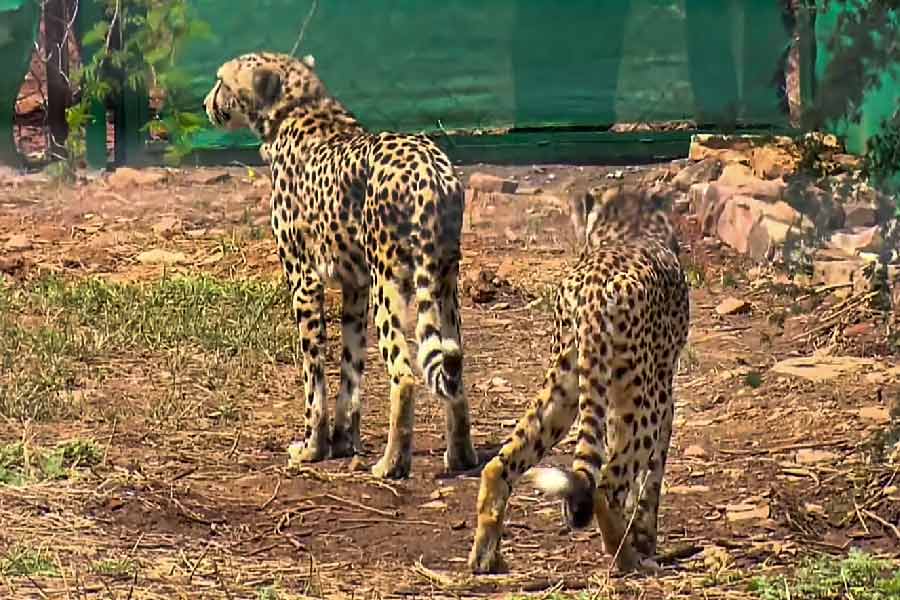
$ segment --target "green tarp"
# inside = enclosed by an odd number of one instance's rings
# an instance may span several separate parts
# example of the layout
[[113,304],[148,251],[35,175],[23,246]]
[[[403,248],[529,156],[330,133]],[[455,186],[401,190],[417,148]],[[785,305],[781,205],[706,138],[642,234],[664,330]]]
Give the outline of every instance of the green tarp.
[[0,0],[0,63],[4,66],[0,71],[0,163],[14,164],[18,162],[13,136],[16,100],[25,76],[28,71],[32,54],[34,37],[36,33],[39,20],[39,6],[37,0]]
[[[860,108],[861,117],[859,123],[851,123],[844,119],[828,123],[829,129],[844,138],[848,151],[857,154],[865,153],[867,140],[881,130],[883,121],[891,117],[900,107],[900,79],[897,75],[898,65],[892,64],[893,73],[886,71],[881,73],[881,85],[876,89],[867,90],[863,96]],[[829,67],[841,66],[847,63],[839,62],[835,63],[833,54],[829,46],[834,36],[848,35],[847,31],[838,31],[839,15],[846,9],[846,5],[836,2],[831,2],[829,7],[823,0],[818,0],[819,11],[816,21],[815,35],[817,48],[815,70],[817,81],[825,81]],[[816,93],[818,97],[827,94],[839,95],[838,101],[856,91],[835,85],[827,88],[820,86]],[[896,36],[900,34],[900,14],[893,12],[894,21],[884,24],[882,35]],[[850,86],[860,83],[857,78],[848,78]],[[835,83],[841,83],[841,79],[837,78]]]
[[[717,126],[740,124],[784,126],[788,123],[777,91],[778,62],[790,40],[778,2],[750,0],[523,0],[368,1],[330,0],[320,2],[297,54],[313,53],[320,73],[332,91],[371,129],[413,131],[478,131],[519,128],[600,128],[614,123],[698,119]],[[260,49],[290,51],[311,5],[310,0],[194,0],[199,16],[210,23],[217,39],[195,43],[180,59],[193,75],[197,103],[211,86],[217,66],[232,56]],[[254,145],[252,136],[208,131],[197,139],[199,147],[214,148]]]

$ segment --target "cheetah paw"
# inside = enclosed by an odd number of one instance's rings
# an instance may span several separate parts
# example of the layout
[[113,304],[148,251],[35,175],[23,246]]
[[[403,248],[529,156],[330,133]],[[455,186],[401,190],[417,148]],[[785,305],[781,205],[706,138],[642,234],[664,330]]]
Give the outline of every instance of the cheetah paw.
[[468,444],[459,446],[453,449],[447,448],[444,454],[444,465],[448,472],[459,472],[471,470],[479,465],[479,459],[473,445],[469,442]]
[[288,466],[296,466],[303,463],[318,462],[324,460],[329,455],[329,448],[327,444],[320,443],[316,445],[303,441],[296,441],[291,444],[288,449],[289,460],[288,461]]
[[638,567],[638,571],[647,574],[651,575],[655,575],[660,574],[663,570],[661,566],[652,558],[642,558],[639,563]]
[[372,468],[372,475],[381,479],[402,479],[408,477],[411,470],[411,457],[393,457],[383,456]]

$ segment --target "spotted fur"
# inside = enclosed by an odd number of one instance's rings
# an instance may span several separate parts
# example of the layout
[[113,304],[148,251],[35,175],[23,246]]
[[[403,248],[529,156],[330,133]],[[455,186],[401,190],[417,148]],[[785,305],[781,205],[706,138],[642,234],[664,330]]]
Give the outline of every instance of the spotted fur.
[[616,188],[605,191],[593,190],[573,203],[573,220],[583,230],[584,250],[557,292],[551,362],[542,390],[497,455],[483,469],[477,504],[477,528],[468,564],[476,573],[501,570],[500,539],[506,507],[513,484],[567,434],[577,416],[579,432],[572,469],[543,469],[532,472],[532,483],[563,500],[563,513],[568,526],[581,529],[597,519],[606,548],[622,571],[650,565],[656,551],[659,496],[671,437],[674,407],[673,382],[678,358],[686,342],[689,325],[689,291],[677,255],[677,239],[658,196]]
[[[429,388],[446,402],[447,424],[446,467],[451,470],[469,469],[478,463],[470,437],[469,411],[463,388],[463,351],[457,287],[464,194],[447,156],[425,136],[367,132],[350,111],[331,95],[315,72],[312,57],[298,59],[275,53],[252,53],[234,59],[219,67],[216,82],[204,102],[211,123],[224,128],[250,127],[261,139],[261,154],[272,170],[271,221],[279,256],[293,299],[293,312],[301,335],[306,423],[300,461],[349,456],[360,451],[360,391],[366,358],[366,327],[371,302],[382,356],[390,378],[390,417],[387,447],[372,472],[380,477],[401,478],[410,473],[414,406],[414,375],[404,330],[406,307],[414,295],[417,302],[416,336],[419,365]],[[330,437],[326,403],[324,289],[330,279],[342,287],[342,333],[341,380]]]

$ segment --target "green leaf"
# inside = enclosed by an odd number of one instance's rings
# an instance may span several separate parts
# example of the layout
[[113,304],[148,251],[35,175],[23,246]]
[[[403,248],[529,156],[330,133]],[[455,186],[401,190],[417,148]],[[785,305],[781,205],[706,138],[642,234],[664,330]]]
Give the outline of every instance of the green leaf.
[[82,42],[84,46],[92,46],[104,42],[109,32],[109,23],[104,21],[100,21],[93,26],[88,32],[86,32],[82,38]]

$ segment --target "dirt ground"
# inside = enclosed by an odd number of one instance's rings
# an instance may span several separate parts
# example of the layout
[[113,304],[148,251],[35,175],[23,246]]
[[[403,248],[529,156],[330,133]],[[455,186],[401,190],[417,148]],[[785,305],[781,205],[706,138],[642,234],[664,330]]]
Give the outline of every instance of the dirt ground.
[[[301,383],[293,361],[277,357],[246,365],[240,353],[222,358],[191,347],[170,353],[138,347],[116,348],[68,381],[66,393],[80,402],[75,416],[23,420],[3,415],[0,445],[21,442],[47,449],[65,439],[93,439],[104,452],[101,462],[64,480],[0,487],[0,556],[35,547],[53,558],[53,575],[0,575],[0,596],[7,598],[134,598],[455,597],[602,591],[614,597],[746,597],[749,578],[795,565],[810,553],[842,554],[854,546],[897,556],[900,495],[896,468],[872,458],[873,439],[887,427],[891,405],[900,395],[900,365],[878,323],[863,321],[837,331],[828,327],[827,315],[842,309],[838,296],[789,286],[778,274],[748,264],[697,235],[689,218],[679,218],[692,292],[692,332],[676,383],[677,411],[661,518],[665,573],[654,578],[612,577],[597,532],[566,532],[555,504],[523,485],[513,494],[504,546],[509,574],[470,578],[464,565],[473,534],[478,473],[450,477],[441,472],[443,408],[423,390],[417,405],[412,479],[396,482],[379,482],[339,459],[298,470],[288,470],[286,448],[302,430]],[[206,274],[219,280],[279,280],[279,268],[267,225],[266,173],[236,168],[170,171],[166,180],[141,187],[115,188],[101,177],[72,186],[12,177],[0,188],[0,281],[7,289],[24,288],[53,272],[70,283],[93,277],[124,284],[152,283],[164,276]],[[561,190],[606,181],[615,169],[559,167],[481,168],[514,178],[537,193],[473,198],[468,207],[462,280],[467,389],[477,447],[485,457],[495,450],[537,391],[546,365],[551,321],[549,293],[575,255]],[[386,442],[387,380],[371,334],[362,423],[366,468],[376,461]],[[845,372],[833,365],[819,381],[771,371],[780,359],[811,356],[824,348]],[[340,328],[330,319],[329,396],[333,402],[338,373],[335,349]],[[738,314],[721,315],[714,309],[729,296],[748,303]],[[666,165],[624,169],[619,175],[632,179],[660,173]],[[547,460],[565,464],[574,446],[568,439]],[[98,569],[96,564],[127,560],[133,567],[121,572]],[[25,328],[37,316],[18,312],[5,316]],[[2,364],[1,385],[21,366]]]

